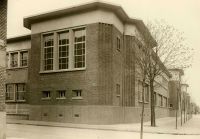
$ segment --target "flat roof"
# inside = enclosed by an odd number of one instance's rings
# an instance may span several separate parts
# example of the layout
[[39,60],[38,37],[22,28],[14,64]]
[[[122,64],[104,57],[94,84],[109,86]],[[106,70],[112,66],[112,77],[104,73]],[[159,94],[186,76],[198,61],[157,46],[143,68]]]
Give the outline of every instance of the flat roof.
[[153,37],[151,35],[149,31],[145,25],[142,20],[134,19],[129,17],[126,13],[121,6],[100,2],[91,2],[93,3],[89,3],[71,7],[56,10],[39,14],[30,16],[24,18],[23,23],[25,28],[31,29],[31,24],[37,23],[40,22],[47,20],[65,16],[76,14],[84,12],[98,9],[102,9],[106,10],[111,11],[116,14],[117,17],[124,23],[131,24],[135,24],[140,32],[143,34],[144,38],[150,38],[152,39],[151,46],[156,46],[157,44]]
[[31,34],[27,34],[19,36],[9,38],[7,39],[7,43],[10,43],[20,41],[27,40],[31,40]]

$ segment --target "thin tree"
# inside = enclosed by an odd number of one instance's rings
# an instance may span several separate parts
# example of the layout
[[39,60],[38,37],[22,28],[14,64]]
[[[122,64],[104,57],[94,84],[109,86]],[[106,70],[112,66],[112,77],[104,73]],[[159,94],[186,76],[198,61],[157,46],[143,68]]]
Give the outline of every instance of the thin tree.
[[[149,93],[144,91],[147,91],[147,89],[144,89],[148,87],[148,77],[147,75],[149,63],[150,58],[149,56],[151,52],[151,48],[147,47],[147,46],[142,44],[139,40],[138,41],[136,37],[135,39],[136,43],[135,51],[136,49],[136,71],[138,72],[136,77],[139,80],[137,81],[141,81],[142,93],[142,103],[141,120],[141,126],[140,135],[140,139],[143,139],[143,129],[144,125],[143,127],[144,119],[144,113],[145,93]],[[139,96],[140,98],[140,93]]]
[[[146,73],[149,83],[150,87],[151,117],[151,126],[156,126],[155,108],[154,91],[155,79],[163,74],[167,74],[169,73],[167,69],[177,68],[182,69],[190,67],[193,53],[193,50],[187,46],[186,41],[187,40],[183,37],[183,33],[179,31],[175,28],[172,26],[166,24],[166,23],[162,21],[160,22],[156,21],[153,23],[148,23],[147,26],[151,34],[151,36],[148,35],[143,32],[143,36],[146,36],[144,37],[140,37],[140,41],[145,45],[145,48],[148,48],[149,53],[145,53],[148,60],[146,64]],[[153,47],[152,44],[156,44]],[[158,43],[153,43],[155,41]],[[151,38],[153,37],[154,39]]]

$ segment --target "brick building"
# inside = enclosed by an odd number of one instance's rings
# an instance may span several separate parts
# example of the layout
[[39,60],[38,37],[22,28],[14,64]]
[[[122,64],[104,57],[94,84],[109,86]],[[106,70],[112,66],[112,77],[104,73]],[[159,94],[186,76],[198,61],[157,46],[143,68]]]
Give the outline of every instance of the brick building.
[[6,125],[5,126],[6,121],[5,104],[5,70],[6,48],[5,50],[6,43],[7,25],[7,0],[1,0],[0,3],[0,139],[5,139],[6,137],[5,133]]
[[170,111],[170,116],[175,116],[176,114],[176,110],[178,115],[180,115],[181,111],[181,104],[183,96],[182,90],[181,89],[182,77],[184,74],[183,70],[179,69],[170,69],[170,73],[172,74],[172,77],[169,82],[169,97],[170,95],[169,99]]
[[[131,122],[139,122],[141,109],[141,81],[136,66],[135,58],[136,54],[146,42],[142,40],[152,37],[151,46],[153,47],[156,43],[142,21],[129,18],[121,7],[105,3],[95,2],[87,4],[28,17],[24,18],[24,26],[31,30],[31,35],[22,36],[8,39],[8,45],[7,52],[8,60],[7,79],[6,83],[7,91],[7,111],[10,118],[51,121],[79,123],[102,124],[122,123]],[[155,96],[157,102],[156,107],[156,118],[169,116],[169,97],[168,82],[171,75],[166,71],[161,76],[156,79]],[[150,99],[148,83],[145,92],[145,120],[150,120]]]

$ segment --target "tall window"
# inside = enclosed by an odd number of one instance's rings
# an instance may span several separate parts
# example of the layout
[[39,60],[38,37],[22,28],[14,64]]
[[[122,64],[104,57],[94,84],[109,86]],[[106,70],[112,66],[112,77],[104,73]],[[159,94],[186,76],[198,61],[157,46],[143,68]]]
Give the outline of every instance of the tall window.
[[6,100],[9,101],[14,101],[15,99],[15,93],[14,88],[14,84],[7,84],[6,87]]
[[69,57],[69,33],[68,31],[66,32],[59,33],[58,37],[59,39],[59,69],[68,69]]
[[119,96],[120,96],[120,84],[116,84],[116,95]]
[[43,37],[44,41],[44,70],[53,70],[53,53],[54,49],[53,51],[54,47],[54,35],[52,34],[47,34],[49,35],[44,35],[44,39]]
[[162,95],[158,94],[158,102],[159,106],[163,106],[163,104]]
[[141,103],[142,101],[142,93],[143,89],[142,91],[143,86],[142,88],[142,82],[140,81],[138,81],[138,98]]
[[154,94],[154,106],[157,106],[157,95],[155,91]]
[[23,83],[20,84],[16,84],[16,86],[17,90],[16,88],[17,100],[21,101],[19,100],[25,100],[25,84],[21,84]]
[[149,87],[146,83],[145,85],[144,92],[145,102],[149,102]]
[[74,67],[76,68],[80,68],[85,67],[85,40],[86,32],[84,28],[81,29],[75,30],[74,31]]
[[20,66],[23,66],[21,67],[26,66],[28,65],[28,51],[23,51],[21,52],[20,53]]
[[121,47],[121,42],[119,37],[117,37],[117,50],[120,51]]
[[11,53],[11,58],[10,61],[11,59],[10,63],[10,67],[18,67],[18,52],[13,52],[15,53]]

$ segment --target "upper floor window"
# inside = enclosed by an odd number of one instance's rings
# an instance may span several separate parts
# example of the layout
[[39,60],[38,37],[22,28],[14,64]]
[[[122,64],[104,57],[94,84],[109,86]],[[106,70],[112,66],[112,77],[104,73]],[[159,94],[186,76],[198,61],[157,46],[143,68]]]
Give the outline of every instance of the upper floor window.
[[28,51],[23,51],[21,52],[20,53],[20,66],[22,66],[23,67],[28,65]]
[[8,68],[15,68],[24,67],[28,66],[28,51],[26,50],[19,50],[21,51],[9,52],[7,54],[8,62],[7,66],[8,64]]
[[58,71],[67,70],[80,69],[85,68],[85,58],[86,52],[85,54],[86,46],[86,32],[85,28],[79,28],[75,29],[70,29],[59,31],[55,31],[51,33],[42,35],[43,43],[42,52],[41,69],[44,71]]
[[11,53],[11,56],[10,67],[18,67],[18,52],[15,52]]
[[59,42],[58,41],[59,49],[59,69],[68,69],[69,63],[69,33],[67,30],[66,32],[62,32],[58,34]]
[[79,30],[74,30],[74,58],[75,60],[74,65],[75,63],[74,67],[76,68],[80,68],[85,67],[85,33],[86,35],[85,29],[77,29]]
[[44,41],[44,70],[53,70],[53,61],[54,45],[54,38],[53,34],[47,34],[49,35],[44,35],[44,39],[43,37]]

